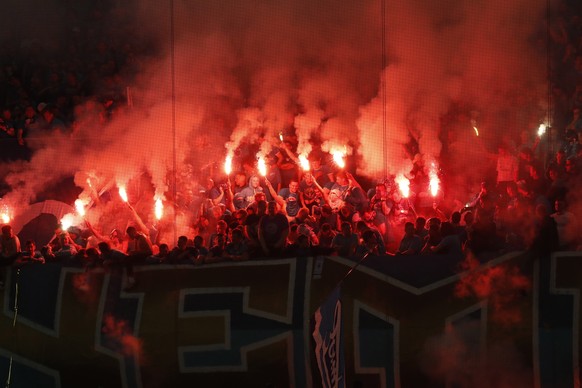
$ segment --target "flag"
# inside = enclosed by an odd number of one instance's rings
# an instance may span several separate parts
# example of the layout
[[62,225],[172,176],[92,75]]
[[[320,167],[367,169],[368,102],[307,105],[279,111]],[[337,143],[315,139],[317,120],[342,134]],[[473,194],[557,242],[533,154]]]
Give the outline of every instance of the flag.
[[315,353],[322,381],[323,388],[345,388],[344,346],[342,332],[342,314],[339,285],[316,311],[314,315],[315,325],[313,333],[313,337],[315,341]]

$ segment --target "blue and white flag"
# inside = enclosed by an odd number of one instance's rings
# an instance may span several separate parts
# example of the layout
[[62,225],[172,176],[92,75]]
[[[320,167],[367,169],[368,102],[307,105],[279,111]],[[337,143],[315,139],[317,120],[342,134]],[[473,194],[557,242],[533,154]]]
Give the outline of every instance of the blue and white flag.
[[342,311],[340,297],[340,289],[338,286],[316,311],[314,315],[315,325],[313,333],[313,337],[315,341],[315,353],[322,381],[323,388],[345,388],[344,346],[342,332]]

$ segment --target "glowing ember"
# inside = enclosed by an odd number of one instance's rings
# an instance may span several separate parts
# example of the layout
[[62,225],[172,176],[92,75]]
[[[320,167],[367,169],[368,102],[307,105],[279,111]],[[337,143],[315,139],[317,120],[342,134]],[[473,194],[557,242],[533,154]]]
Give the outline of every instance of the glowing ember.
[[537,134],[539,138],[545,134],[547,127],[546,125],[542,123],[539,127],[538,130]]
[[479,136],[479,131],[477,127],[475,125],[473,128],[475,132],[476,136]]
[[225,160],[224,166],[224,170],[227,175],[230,175],[232,171],[232,158],[231,156],[227,156]]
[[345,153],[341,151],[333,151],[332,154],[334,162],[339,168],[345,168],[345,162],[344,157],[345,159]]
[[267,170],[266,163],[263,157],[259,157],[257,166],[260,174],[261,176],[265,177],[267,173]]
[[434,163],[433,163],[431,169],[429,173],[429,180],[430,178],[429,184],[429,188],[432,195],[434,197],[436,196],[439,190],[440,181],[439,180]]
[[120,187],[119,190],[119,194],[123,202],[128,202],[128,196],[125,188],[124,187]]
[[78,200],[75,200],[75,207],[77,211],[77,212],[81,217],[85,216],[85,210],[84,206],[85,206],[84,202],[80,199],[76,199]]
[[62,230],[67,231],[75,222],[74,215],[70,213],[69,213],[67,214],[66,214],[61,218],[60,223]]
[[304,155],[299,155],[299,159],[300,163],[301,166],[304,171],[309,171],[310,169],[310,165],[308,160],[306,156]]
[[162,218],[163,214],[163,204],[161,199],[159,197],[155,202],[154,210],[156,219],[159,220]]
[[410,194],[410,181],[405,177],[401,174],[395,179],[395,180],[403,197],[408,198]]

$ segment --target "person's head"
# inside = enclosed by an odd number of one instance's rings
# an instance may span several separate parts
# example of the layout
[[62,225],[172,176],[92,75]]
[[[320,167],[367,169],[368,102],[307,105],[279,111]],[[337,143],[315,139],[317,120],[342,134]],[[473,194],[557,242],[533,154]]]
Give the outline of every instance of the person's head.
[[346,204],[340,208],[340,214],[345,218],[351,217],[353,215],[353,211],[351,207],[350,206]]
[[161,243],[159,246],[159,251],[158,255],[161,257],[165,257],[168,256],[169,252],[169,248],[168,244],[165,243]]
[[454,224],[460,224],[461,218],[461,213],[458,211],[456,211],[451,214],[451,222]]
[[318,206],[313,206],[312,209],[312,213],[313,217],[317,218],[318,220],[321,217],[322,213],[322,208]]
[[417,217],[415,221],[415,229],[418,230],[422,230],[425,228],[426,224],[426,219],[423,217]]
[[309,216],[309,209],[305,208],[300,208],[296,216],[296,219],[302,221],[306,220]]
[[249,186],[256,189],[257,188],[260,186],[260,180],[258,176],[252,176],[249,180]]
[[368,250],[373,250],[378,246],[379,242],[376,235],[373,230],[369,229],[366,229],[362,234],[362,239],[364,244]]
[[206,189],[208,190],[212,189],[215,185],[215,183],[213,179],[209,178],[207,178],[206,181]]
[[99,252],[96,248],[92,247],[91,248],[87,248],[85,252],[86,256],[89,261],[95,261],[99,260],[100,254],[99,256]]
[[566,173],[568,174],[572,173],[575,169],[576,159],[575,157],[569,157],[565,162],[564,166],[565,168]]
[[387,196],[387,192],[386,185],[383,183],[377,183],[375,187],[375,194],[377,197],[381,197],[385,198]]
[[314,182],[314,178],[312,174],[308,172],[303,175],[303,179],[307,185],[312,185]]
[[336,183],[340,185],[340,186],[344,186],[348,185],[348,181],[346,173],[343,171],[341,171],[336,174]]
[[561,165],[563,164],[566,158],[566,154],[565,150],[561,149],[557,151],[556,156],[556,162]]
[[217,222],[216,229],[216,233],[221,234],[226,234],[227,230],[228,230],[228,226],[225,220],[220,220]]
[[36,250],[36,245],[34,241],[32,240],[28,240],[27,242],[26,240],[25,247],[26,251],[30,253],[30,254],[34,254]]
[[98,245],[98,249],[102,254],[107,253],[111,251],[111,249],[110,245],[106,242],[99,242]]
[[262,200],[257,201],[257,213],[260,214],[265,214],[267,210],[267,203],[264,199]]
[[7,238],[13,237],[12,236],[13,232],[12,231],[12,227],[9,225],[3,225],[1,229],[2,233],[3,236]]
[[343,235],[348,236],[352,234],[352,227],[351,223],[346,221],[347,222],[342,222],[340,228]]
[[296,179],[292,179],[289,184],[289,189],[290,193],[297,193],[297,192],[299,188],[299,184]]
[[126,229],[126,233],[131,239],[135,239],[137,235],[137,231],[135,227],[131,226],[130,226]]
[[469,212],[464,213],[463,222],[464,220],[465,225],[472,225],[472,224],[474,221],[474,215],[471,211],[467,211]]
[[518,195],[517,187],[517,183],[513,181],[510,182],[509,181],[506,187],[506,191],[507,195],[511,198],[513,198]]
[[238,243],[244,240],[244,234],[242,230],[238,228],[234,228],[232,232],[232,240],[234,243]]
[[415,227],[413,223],[411,222],[406,222],[404,226],[405,235],[409,237],[415,234]]
[[325,236],[330,236],[333,232],[330,224],[329,223],[325,223],[323,224],[322,224],[320,229],[320,233]]
[[329,193],[329,198],[332,202],[336,201],[341,198],[341,195],[339,190],[337,189],[331,189]]
[[246,174],[243,172],[237,172],[235,175],[235,179],[234,179],[236,187],[237,186],[242,187],[246,185]]
[[244,209],[239,209],[234,213],[234,217],[237,223],[240,225],[244,223],[248,214],[247,215],[247,211]]
[[363,220],[368,223],[369,223],[373,222],[376,216],[376,211],[372,208],[366,208],[363,212]]
[[267,205],[267,212],[269,215],[273,215],[276,214],[277,208],[277,203],[274,201],[269,201]]
[[308,236],[304,234],[299,234],[296,241],[297,242],[297,246],[301,248],[306,248],[310,247],[310,240]]
[[179,236],[177,242],[177,247],[182,250],[186,248],[188,241],[188,240],[187,236],[181,235],[183,236]]
[[224,214],[226,209],[224,205],[225,204],[219,204],[214,206],[213,206],[211,210],[212,212],[212,217],[215,219],[220,219]]
[[197,248],[199,248],[203,246],[204,244],[204,238],[200,235],[198,235],[194,237],[194,246]]
[[548,209],[546,205],[542,204],[538,204],[536,207],[535,212],[537,217],[541,219],[542,219],[548,216]]

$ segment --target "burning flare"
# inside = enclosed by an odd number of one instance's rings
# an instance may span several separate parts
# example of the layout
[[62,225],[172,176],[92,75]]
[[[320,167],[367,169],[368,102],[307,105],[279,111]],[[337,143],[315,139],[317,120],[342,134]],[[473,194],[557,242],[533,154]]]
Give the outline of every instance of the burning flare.
[[262,156],[260,157],[259,157],[257,165],[258,170],[261,176],[265,177],[267,173],[267,169],[265,160]]
[[10,221],[10,217],[7,212],[2,212],[0,216],[4,224],[8,224]]
[[72,213],[67,213],[61,218],[60,223],[61,226],[63,231],[68,231],[69,228],[75,224],[75,217]]
[[299,155],[299,159],[300,163],[301,166],[304,171],[309,171],[310,169],[310,165],[308,160],[306,156],[302,154],[303,155]]
[[79,216],[84,217],[86,213],[85,209],[85,205],[84,201],[79,198],[80,199],[75,200],[75,207]]
[[410,182],[404,175],[400,174],[399,174],[395,180],[403,197],[408,198],[410,194]]
[[232,156],[227,156],[224,163],[224,170],[226,174],[226,175],[230,175],[232,171]]
[[122,200],[127,203],[128,201],[128,196],[125,187],[119,187],[119,194]]
[[333,159],[336,165],[340,168],[345,168],[345,152],[339,151],[333,151],[332,153]]
[[438,194],[440,182],[437,174],[435,165],[433,162],[431,165],[431,169],[429,172],[429,189],[433,197],[434,197]]
[[547,127],[543,122],[539,127],[537,133],[538,137],[542,137],[545,134]]
[[160,197],[159,199],[156,199],[154,207],[154,211],[156,219],[159,220],[162,218],[163,214],[163,203]]
[[479,131],[477,127],[475,126],[473,126],[473,128],[475,132],[476,136],[479,136]]

